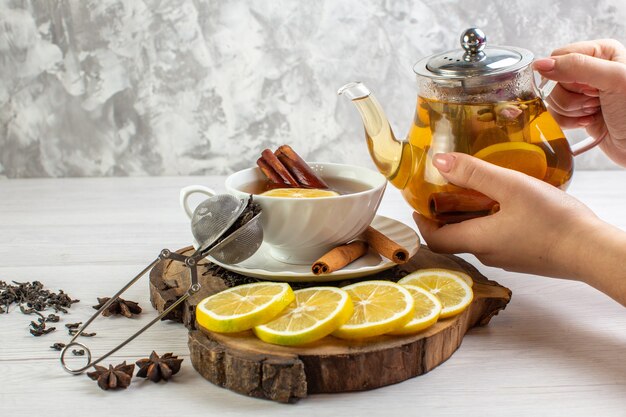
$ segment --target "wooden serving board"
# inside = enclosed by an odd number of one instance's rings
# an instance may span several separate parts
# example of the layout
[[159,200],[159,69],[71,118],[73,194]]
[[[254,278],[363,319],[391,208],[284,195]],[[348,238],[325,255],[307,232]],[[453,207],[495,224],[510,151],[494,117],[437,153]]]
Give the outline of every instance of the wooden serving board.
[[[169,318],[183,323],[190,329],[188,342],[193,366],[203,377],[217,385],[249,396],[269,399],[280,402],[293,402],[310,394],[368,390],[399,382],[428,372],[449,358],[460,345],[466,332],[473,327],[486,325],[494,315],[506,307],[511,297],[510,290],[483,276],[472,266],[457,256],[435,254],[424,245],[408,263],[369,277],[333,283],[292,284],[294,289],[315,285],[342,285],[366,279],[389,279],[395,281],[408,273],[420,269],[437,267],[463,271],[474,279],[474,298],[472,304],[458,316],[440,321],[424,332],[407,336],[382,336],[359,341],[342,340],[329,336],[308,346],[286,347],[268,344],[255,337],[251,331],[234,334],[219,334],[196,328],[194,313],[196,304],[205,297],[231,286],[259,280],[231,273],[211,264],[201,265],[200,274],[201,291],[188,299]],[[180,263],[167,260],[158,263],[150,273],[150,292],[152,305],[161,312],[189,288],[188,270]],[[192,246],[177,251],[186,254],[192,253]]]

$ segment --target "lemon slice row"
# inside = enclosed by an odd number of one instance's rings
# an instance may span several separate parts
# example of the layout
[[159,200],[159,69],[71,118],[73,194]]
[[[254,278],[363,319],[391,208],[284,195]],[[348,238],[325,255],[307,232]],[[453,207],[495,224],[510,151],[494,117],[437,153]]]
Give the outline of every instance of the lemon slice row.
[[211,331],[227,333],[251,329],[262,341],[282,345],[299,345],[313,342],[331,334],[336,337],[346,339],[361,339],[385,334],[400,335],[412,334],[426,329],[436,323],[439,318],[451,317],[463,311],[471,302],[473,298],[471,278],[465,274],[442,269],[428,269],[409,274],[397,283],[378,280],[358,282],[341,288],[331,287],[316,287],[293,291],[288,284],[267,282],[243,285],[228,289],[205,299],[198,304],[195,317],[199,325]]

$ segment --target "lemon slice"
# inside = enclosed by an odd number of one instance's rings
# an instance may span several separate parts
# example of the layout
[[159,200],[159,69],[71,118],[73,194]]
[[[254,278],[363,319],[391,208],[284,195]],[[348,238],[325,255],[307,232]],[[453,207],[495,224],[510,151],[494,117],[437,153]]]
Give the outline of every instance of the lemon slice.
[[209,330],[217,332],[239,332],[270,321],[289,305],[295,298],[294,293],[288,283],[277,283],[264,282],[241,285],[233,287],[203,299],[196,307],[196,319],[199,325]]
[[396,335],[403,335],[416,333],[428,328],[436,323],[442,309],[442,305],[438,298],[433,295],[429,292],[417,286],[406,284],[402,286],[407,289],[411,294],[415,302],[415,311],[412,319],[405,325],[402,328],[389,332],[389,334]]
[[[473,281],[471,277],[467,274],[459,271],[446,269],[442,268],[428,268],[417,270],[409,275],[414,278],[425,276],[443,276],[445,277],[450,276],[454,276],[459,277],[465,281],[470,287],[473,287]],[[403,285],[405,284],[403,280],[401,280],[397,283]],[[413,283],[405,283],[410,285]]]
[[454,316],[462,312],[471,302],[473,298],[473,293],[471,288],[460,275],[458,272],[449,270],[440,270],[433,269],[429,270],[421,270],[410,274],[398,281],[399,284],[406,285],[414,285],[422,288],[428,291],[439,299],[443,307],[439,318],[446,318]]
[[485,147],[472,156],[502,167],[512,169],[540,179],[545,177],[547,170],[547,161],[545,153],[539,146],[524,142],[507,142],[503,143],[499,143]]
[[277,197],[300,198],[309,198],[330,197],[340,195],[336,192],[331,190],[316,189],[296,188],[277,188],[265,192],[261,194],[262,196]]
[[269,343],[283,345],[299,345],[312,342],[321,339],[345,323],[353,313],[353,303],[347,292],[339,288],[331,287],[313,287],[295,291],[295,300],[271,322],[254,327],[254,333],[262,340]]
[[364,281],[343,287],[349,294],[354,304],[354,312],[348,321],[332,333],[333,336],[346,339],[356,339],[370,337],[384,334],[402,327],[412,319],[414,312],[414,301],[410,292],[405,288],[397,284],[386,281]]

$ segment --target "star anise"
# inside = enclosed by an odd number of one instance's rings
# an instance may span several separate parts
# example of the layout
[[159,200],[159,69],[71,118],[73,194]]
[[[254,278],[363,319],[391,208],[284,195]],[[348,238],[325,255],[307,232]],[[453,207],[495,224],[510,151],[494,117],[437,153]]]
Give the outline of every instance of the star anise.
[[162,379],[168,381],[174,374],[179,373],[183,359],[180,359],[171,353],[167,353],[160,357],[154,350],[149,358],[141,359],[135,363],[139,368],[137,375],[138,377],[147,378],[154,382],[158,382]]
[[127,365],[125,360],[123,363],[115,366],[111,365],[107,368],[103,366],[94,365],[95,371],[86,374],[93,380],[97,380],[99,387],[104,390],[115,389],[125,389],[130,385],[135,365],[131,364]]
[[[142,310],[138,303],[133,301],[125,300],[121,298],[118,298],[106,309],[101,314],[106,317],[119,314],[124,316],[130,318],[135,314],[140,314]],[[111,298],[106,297],[104,298],[98,298],[98,305],[93,306],[94,309],[99,309]]]

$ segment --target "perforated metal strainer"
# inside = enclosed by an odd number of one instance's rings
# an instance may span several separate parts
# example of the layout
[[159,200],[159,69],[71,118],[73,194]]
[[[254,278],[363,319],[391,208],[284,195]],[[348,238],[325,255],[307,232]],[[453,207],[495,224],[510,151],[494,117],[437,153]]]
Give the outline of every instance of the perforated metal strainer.
[[240,227],[236,227],[236,223],[244,213],[253,204],[251,198],[247,201],[238,199],[230,194],[219,194],[205,200],[197,206],[192,215],[191,226],[192,233],[198,245],[198,251],[205,256],[211,256],[220,262],[228,264],[239,263],[248,258],[257,251],[263,241],[263,234],[258,215],[251,218]]
[[192,233],[196,241],[204,247],[213,243],[228,230],[231,225],[235,223],[240,214],[246,209],[246,201],[240,200],[233,196],[228,194],[217,194],[205,200],[197,206],[193,213],[191,221],[191,227]]

